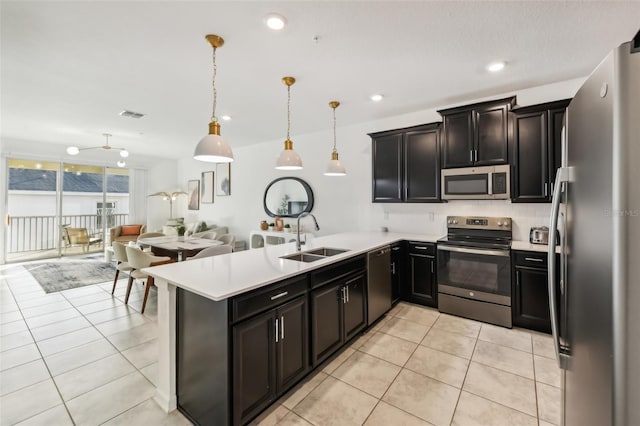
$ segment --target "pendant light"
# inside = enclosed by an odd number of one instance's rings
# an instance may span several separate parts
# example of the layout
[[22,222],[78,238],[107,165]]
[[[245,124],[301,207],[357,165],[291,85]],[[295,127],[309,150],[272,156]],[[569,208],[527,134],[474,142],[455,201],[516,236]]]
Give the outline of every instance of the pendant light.
[[224,44],[223,38],[216,35],[208,35],[205,37],[213,49],[213,76],[212,80],[213,92],[213,104],[211,120],[209,124],[209,134],[202,138],[196,147],[193,158],[200,161],[218,163],[228,163],[234,161],[233,153],[231,148],[223,139],[220,135],[220,125],[217,120],[216,113],[217,92],[215,82],[217,72],[216,59],[216,50]]
[[290,115],[290,93],[291,87],[295,82],[295,78],[291,77],[283,77],[282,80],[287,87],[288,98],[287,101],[287,137],[284,143],[284,149],[279,156],[275,168],[279,170],[299,170],[303,168],[301,158],[293,149],[293,143],[290,139],[290,126],[291,122]]
[[342,176],[346,175],[346,170],[343,164],[339,161],[339,157],[338,152],[336,146],[336,108],[341,104],[337,101],[332,101],[328,104],[333,110],[333,150],[331,154],[331,160],[329,161],[327,169],[324,175],[329,176]]

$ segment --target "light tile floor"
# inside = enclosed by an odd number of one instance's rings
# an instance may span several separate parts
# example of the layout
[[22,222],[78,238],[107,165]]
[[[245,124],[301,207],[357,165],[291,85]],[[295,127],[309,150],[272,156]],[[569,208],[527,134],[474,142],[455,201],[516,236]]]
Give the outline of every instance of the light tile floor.
[[[555,363],[552,340],[548,335],[516,329],[511,330],[439,313],[435,310],[402,302],[393,308],[386,317],[289,392],[252,423],[263,425],[524,425],[560,425],[560,372]],[[123,303],[126,281],[120,280],[113,298],[110,293],[112,283],[104,283],[47,295],[20,264],[0,267],[0,424],[42,425],[89,424],[129,425],[189,425],[178,411],[166,416],[152,400],[157,369],[156,295],[152,290],[145,315],[139,313],[143,292],[142,285],[135,285],[128,306]]]

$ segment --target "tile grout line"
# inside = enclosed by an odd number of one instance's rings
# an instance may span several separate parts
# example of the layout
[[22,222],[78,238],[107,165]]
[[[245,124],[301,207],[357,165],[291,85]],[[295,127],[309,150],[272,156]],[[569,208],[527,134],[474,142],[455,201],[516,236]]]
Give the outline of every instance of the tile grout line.
[[[48,365],[45,360],[40,348],[36,342],[31,330],[27,323],[27,328],[34,342],[36,348],[40,354],[40,358],[46,369],[49,376],[48,378],[38,383],[41,383],[47,380],[51,380],[52,384],[53,384],[64,407],[67,414],[74,425],[76,424],[66,404],[58,386],[53,377]],[[41,414],[50,409],[56,407],[54,406],[37,413],[19,421],[22,422]],[[12,290],[10,289],[12,296],[15,300],[15,297]],[[22,312],[20,309],[20,313],[22,316]],[[24,387],[20,389],[24,389]]]

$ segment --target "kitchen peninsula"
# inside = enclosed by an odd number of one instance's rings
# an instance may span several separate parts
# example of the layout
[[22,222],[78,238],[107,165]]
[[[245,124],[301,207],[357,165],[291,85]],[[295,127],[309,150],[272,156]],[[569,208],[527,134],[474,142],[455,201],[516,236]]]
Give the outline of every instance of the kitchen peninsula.
[[[373,232],[335,234],[310,240],[303,248],[304,252],[323,247],[347,251],[308,262],[281,258],[295,253],[295,243],[269,246],[263,248],[182,262],[145,269],[155,280],[158,290],[159,357],[156,401],[167,413],[179,407],[195,423],[242,424],[258,413],[366,326],[366,317],[349,329],[355,332],[350,335],[344,324],[347,308],[341,307],[339,313],[342,329],[340,342],[323,352],[317,350],[318,343],[314,339],[314,319],[308,322],[309,313],[326,312],[325,305],[315,305],[314,293],[318,294],[318,302],[327,288],[338,282],[343,295],[342,302],[361,303],[364,308],[355,311],[366,312],[365,272],[367,252],[404,240],[434,243],[440,236],[416,234]],[[278,352],[278,356],[253,350],[252,355],[275,367],[277,357],[277,381],[275,371],[267,374],[265,387],[259,388],[262,379],[253,375],[246,386],[256,386],[244,394],[237,389],[243,385],[238,369],[242,359],[232,362],[243,336],[237,325],[259,320],[266,316],[266,321],[258,322],[250,330],[258,330],[265,334],[265,345]],[[283,344],[285,332],[284,322],[289,308],[297,310],[296,323],[288,320],[286,330],[290,335],[297,333],[304,338],[304,348],[294,359],[302,363],[295,371],[286,371],[289,365],[281,365],[292,349]],[[252,404],[238,400],[265,388],[267,392]],[[202,345],[212,351],[182,349],[184,341]],[[203,384],[203,374],[215,379]],[[276,324],[265,332],[264,323]],[[202,361],[205,365],[194,365],[193,359]],[[349,285],[355,286],[352,295],[349,291]],[[181,373],[181,366],[190,370]],[[190,385],[197,389],[189,393]],[[330,327],[323,320],[320,325]],[[185,365],[186,358],[193,361]],[[256,341],[254,333],[250,341]],[[307,351],[311,345],[311,357]]]

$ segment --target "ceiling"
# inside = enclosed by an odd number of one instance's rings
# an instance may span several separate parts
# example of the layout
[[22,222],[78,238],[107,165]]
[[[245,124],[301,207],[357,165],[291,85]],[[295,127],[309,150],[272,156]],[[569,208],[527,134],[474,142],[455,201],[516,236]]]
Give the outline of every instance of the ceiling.
[[[6,140],[34,141],[83,147],[103,145],[102,133],[112,133],[111,146],[127,148],[133,157],[143,154],[169,158],[190,156],[198,140],[207,133],[212,105],[212,50],[203,37],[210,32],[224,36],[225,44],[217,53],[218,117],[226,113],[234,118],[222,124],[222,135],[234,147],[286,138],[286,89],[280,78],[289,74],[298,80],[292,88],[292,140],[299,134],[328,130],[331,126],[330,100],[342,101],[336,115],[340,126],[436,107],[443,107],[485,96],[586,76],[611,49],[630,38],[639,30],[640,3],[600,1],[579,2],[549,1],[527,2],[339,1],[243,2],[149,1],[1,1],[1,137]],[[262,18],[271,11],[286,15],[289,25],[280,33],[265,28]],[[507,60],[507,67],[498,74],[489,74],[484,67],[493,60]],[[118,116],[125,109],[146,114],[139,120]],[[368,96],[382,92],[385,100],[374,104]]]

